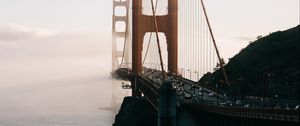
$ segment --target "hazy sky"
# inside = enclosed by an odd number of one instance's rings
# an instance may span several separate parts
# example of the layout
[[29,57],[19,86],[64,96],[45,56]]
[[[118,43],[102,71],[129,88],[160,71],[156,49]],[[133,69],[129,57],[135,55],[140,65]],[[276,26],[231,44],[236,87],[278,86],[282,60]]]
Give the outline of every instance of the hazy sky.
[[248,44],[248,42],[255,39],[258,35],[266,35],[272,32],[280,30],[284,30],[289,28],[294,27],[299,24],[299,16],[300,18],[299,9],[299,0],[206,0],[207,8],[210,18],[211,22],[216,34],[216,38],[223,54],[225,57],[229,57],[238,52],[240,48]]
[[[18,46],[19,43],[4,42],[3,38],[12,39],[6,37],[11,37],[28,38],[29,33],[24,33],[30,31],[40,35],[62,35],[63,33],[78,34],[83,34],[96,37],[101,38],[102,43],[108,46],[110,44],[112,5],[112,0],[25,0],[0,0],[0,50],[4,46]],[[232,56],[234,54],[242,47],[259,35],[265,35],[273,31],[282,30],[296,26],[299,22],[299,0],[206,0],[207,8],[212,25],[216,35],[216,38],[221,49],[221,53],[226,57]],[[14,33],[16,32],[23,32],[23,33]]]

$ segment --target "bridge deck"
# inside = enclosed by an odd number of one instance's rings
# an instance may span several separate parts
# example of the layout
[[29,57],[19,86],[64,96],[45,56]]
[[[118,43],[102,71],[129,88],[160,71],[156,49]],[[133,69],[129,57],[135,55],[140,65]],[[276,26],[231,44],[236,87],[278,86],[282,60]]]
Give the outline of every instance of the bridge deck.
[[[300,123],[300,110],[285,110],[279,109],[261,108],[263,107],[257,108],[247,108],[239,106],[219,106],[216,102],[215,98],[205,96],[202,101],[197,101],[192,99],[188,99],[180,94],[177,94],[178,104],[182,107],[196,111],[203,111],[220,115],[228,117],[236,117],[243,118],[260,119],[271,120],[291,122],[295,122]],[[138,91],[140,91],[153,106],[158,111],[159,94],[159,90],[162,81],[158,71],[149,70],[141,76],[135,76],[137,80],[137,85]],[[174,81],[174,87],[178,88],[180,84],[181,85],[190,85],[197,86],[197,88],[201,87],[202,90],[208,92],[213,92],[216,94],[215,97],[219,97],[221,99],[232,99],[224,96],[219,94],[212,89],[198,85],[197,83],[183,78],[177,77],[171,77]],[[184,93],[185,92],[191,93],[193,91],[185,91],[189,89],[184,89]],[[194,97],[200,97],[199,95]]]
[[296,122],[300,123],[299,113],[300,115],[299,111],[285,110],[264,109],[250,108],[244,108],[226,107],[222,107],[212,106],[200,104],[186,104],[182,106],[184,106],[195,111],[203,111],[217,114],[225,116],[235,117],[244,118],[260,119],[271,120],[279,121]]

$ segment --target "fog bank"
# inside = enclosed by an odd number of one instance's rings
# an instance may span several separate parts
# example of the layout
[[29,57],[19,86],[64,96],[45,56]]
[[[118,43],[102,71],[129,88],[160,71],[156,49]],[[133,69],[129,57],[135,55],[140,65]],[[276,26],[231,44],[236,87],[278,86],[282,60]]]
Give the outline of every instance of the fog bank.
[[68,125],[101,126],[111,125],[114,119],[115,114],[124,95],[129,94],[125,91],[121,91],[120,82],[111,80],[109,76],[111,60],[110,59],[111,53],[110,46],[110,40],[105,37],[101,38],[101,33],[97,34],[75,32],[64,33],[52,32],[45,30],[31,28],[27,26],[13,25],[8,25],[4,26],[0,26],[0,110],[0,126],[4,125],[22,126],[26,125],[37,126],[51,126],[55,125],[60,126]]

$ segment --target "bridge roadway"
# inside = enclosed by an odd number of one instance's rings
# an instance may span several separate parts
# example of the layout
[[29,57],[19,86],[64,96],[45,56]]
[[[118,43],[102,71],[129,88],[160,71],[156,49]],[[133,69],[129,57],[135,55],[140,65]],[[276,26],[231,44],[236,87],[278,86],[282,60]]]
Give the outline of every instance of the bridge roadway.
[[[233,102],[232,98],[227,97],[223,94],[219,94],[214,90],[208,87],[201,86],[196,82],[177,76],[168,76],[169,80],[173,81],[173,86],[176,91],[177,95],[177,107],[183,107],[188,110],[212,113],[228,117],[233,117],[254,119],[258,119],[279,121],[283,121],[296,123],[300,123],[300,114],[299,110],[288,110],[267,108],[256,106],[252,108],[252,105]],[[138,76],[138,77],[131,75],[130,78],[135,78],[138,84],[136,89],[141,92],[145,97],[153,106],[158,111],[159,93],[159,89],[162,84],[163,80],[162,76],[160,71],[152,69],[144,68],[142,75]]]

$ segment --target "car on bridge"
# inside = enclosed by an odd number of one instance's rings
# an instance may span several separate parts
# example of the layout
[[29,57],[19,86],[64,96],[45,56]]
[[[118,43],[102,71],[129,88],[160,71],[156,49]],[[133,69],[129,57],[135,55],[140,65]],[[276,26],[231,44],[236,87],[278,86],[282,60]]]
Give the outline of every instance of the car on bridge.
[[199,92],[198,95],[201,96],[203,95],[202,92]]
[[201,92],[203,92],[204,91],[202,87],[199,87],[198,91]]
[[244,107],[245,108],[249,108],[251,106],[249,104],[245,104]]
[[179,87],[177,89],[178,93],[179,92],[183,91],[183,88]]
[[240,105],[242,104],[242,101],[241,100],[237,100],[235,103],[235,104]]
[[231,101],[227,101],[219,104],[221,105],[219,106],[224,107],[229,107],[233,105]]
[[300,105],[296,105],[294,109],[296,110],[300,110]]
[[183,91],[178,92],[176,93],[178,97],[179,96],[180,96],[184,94]]
[[208,94],[209,97],[213,97],[215,94],[211,92],[211,93]]
[[189,93],[185,93],[184,97],[187,99],[191,99],[192,97]]

